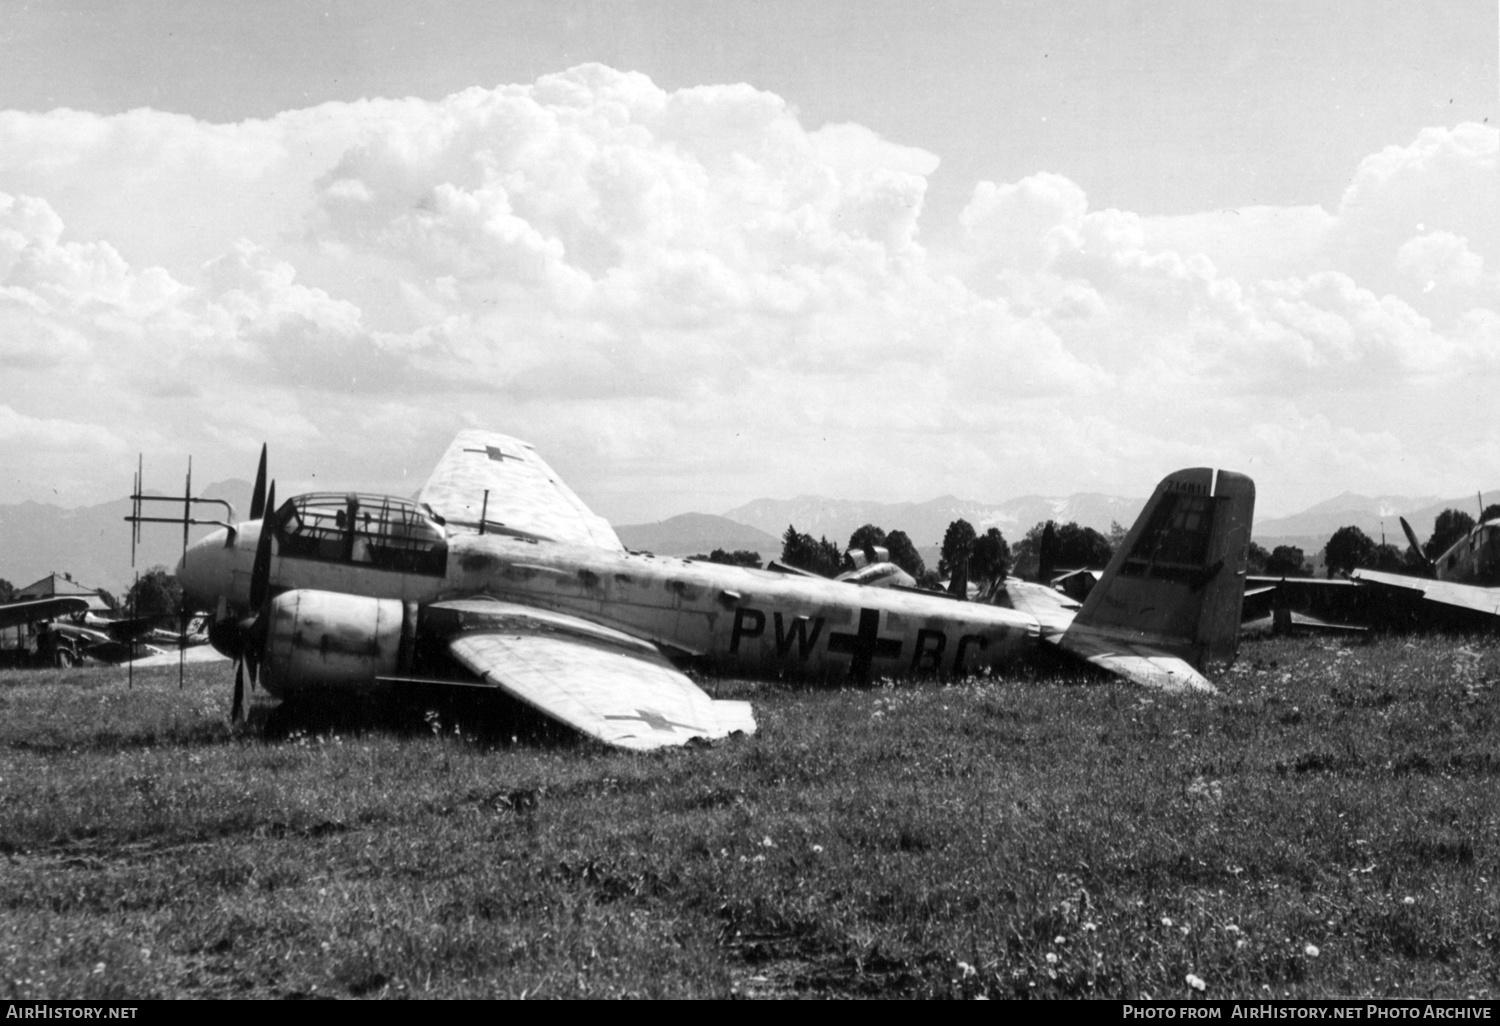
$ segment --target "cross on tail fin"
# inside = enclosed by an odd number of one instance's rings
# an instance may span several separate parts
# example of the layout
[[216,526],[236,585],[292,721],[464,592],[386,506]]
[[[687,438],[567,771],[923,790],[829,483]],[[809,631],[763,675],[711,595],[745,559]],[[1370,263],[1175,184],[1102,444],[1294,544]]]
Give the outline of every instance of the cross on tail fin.
[[[1241,474],[1204,467],[1174,472],[1161,482],[1061,641],[1061,647],[1106,666],[1111,652],[1161,657],[1166,663],[1180,661],[1198,672],[1233,661],[1236,651],[1255,496],[1253,480]],[[1209,686],[1191,680],[1186,686]]]

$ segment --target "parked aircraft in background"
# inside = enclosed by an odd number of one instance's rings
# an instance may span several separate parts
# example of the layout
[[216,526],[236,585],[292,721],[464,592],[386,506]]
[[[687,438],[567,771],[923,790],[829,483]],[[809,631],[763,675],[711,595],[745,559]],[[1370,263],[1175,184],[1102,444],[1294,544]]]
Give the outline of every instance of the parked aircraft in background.
[[[1350,575],[1356,582],[1395,593],[1391,596],[1409,602],[1420,600],[1430,618],[1441,620],[1446,616],[1465,621],[1500,617],[1500,517],[1479,523],[1434,560],[1426,558],[1410,525],[1403,517],[1400,522],[1414,553],[1432,576],[1427,578],[1363,569],[1356,570]],[[1500,619],[1490,624],[1500,627]]]
[[81,597],[64,596],[25,600],[0,604],[0,629],[51,620],[64,616],[85,613],[89,607],[87,601]]
[[[862,549],[849,549],[845,555],[846,563],[853,568],[836,575],[834,580],[863,586],[913,588],[917,586],[916,579],[890,560],[888,548],[872,545]],[[771,559],[766,569],[777,573],[788,574],[818,580],[828,579],[816,573]]]
[[341,689],[420,682],[497,688],[592,737],[623,748],[646,749],[756,729],[749,703],[712,700],[677,667],[685,662],[736,675],[809,675],[856,681],[915,673],[962,675],[1001,664],[1043,641],[1133,681],[1174,690],[1213,690],[1202,671],[1234,658],[1254,500],[1254,484],[1243,475],[1209,469],[1180,470],[1162,481],[1091,595],[1081,606],[1049,588],[1016,585],[1010,608],[959,601],[943,596],[627,552],[606,522],[588,510],[527,443],[496,433],[464,430],[452,443],[415,500],[360,494],[308,494],[277,504],[256,491],[250,521],[223,527],[187,550],[177,574],[190,598],[217,613],[210,639],[237,661],[236,710],[245,668],[274,696],[288,699]]
[[1347,579],[1250,577],[1244,604],[1247,630],[1267,627],[1336,632],[1373,628],[1500,628],[1500,518],[1492,518],[1473,527],[1435,559],[1426,557],[1409,522],[1399,519],[1417,564],[1426,576],[1361,568],[1353,570]]

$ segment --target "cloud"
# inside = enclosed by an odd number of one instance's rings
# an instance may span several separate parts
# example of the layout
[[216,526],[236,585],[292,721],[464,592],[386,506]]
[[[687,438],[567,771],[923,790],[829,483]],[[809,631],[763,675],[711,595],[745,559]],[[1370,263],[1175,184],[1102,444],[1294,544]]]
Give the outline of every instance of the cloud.
[[[1276,466],[1277,485],[1319,498],[1347,456],[1346,488],[1381,469],[1369,454],[1395,431],[1432,457],[1413,491],[1456,471],[1500,474],[1500,455],[1449,453],[1447,410],[1477,408],[1500,382],[1494,129],[1470,125],[1430,130],[1359,165],[1338,209],[1252,207],[1163,220],[1090,205],[1084,189],[1057,171],[977,185],[962,215],[963,245],[934,251],[922,239],[926,186],[941,157],[850,123],[809,128],[782,98],[744,84],[664,90],[644,76],[588,64],[532,83],[469,89],[445,98],[339,102],[227,126],[145,109],[108,117],[74,111],[0,112],[0,350],[12,383],[9,414],[30,423],[65,417],[168,459],[198,447],[203,475],[240,475],[261,436],[301,471],[411,491],[453,430],[474,423],[528,436],[616,517],[669,515],[693,503],[827,489],[919,499],[945,491],[992,497],[1075,487],[1141,493],[1176,463]],[[46,492],[50,463],[7,453],[9,500]],[[1397,471],[1377,489],[1401,490]]]

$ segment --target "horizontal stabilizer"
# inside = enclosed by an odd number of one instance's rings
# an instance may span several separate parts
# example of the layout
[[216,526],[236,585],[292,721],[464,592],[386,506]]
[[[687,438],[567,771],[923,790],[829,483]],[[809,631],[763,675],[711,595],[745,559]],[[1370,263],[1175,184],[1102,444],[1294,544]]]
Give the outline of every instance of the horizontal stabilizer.
[[1149,646],[1111,636],[1107,633],[1076,626],[1055,640],[1063,650],[1139,685],[1170,692],[1197,692],[1216,695],[1217,689],[1193,667],[1182,658],[1162,652]]

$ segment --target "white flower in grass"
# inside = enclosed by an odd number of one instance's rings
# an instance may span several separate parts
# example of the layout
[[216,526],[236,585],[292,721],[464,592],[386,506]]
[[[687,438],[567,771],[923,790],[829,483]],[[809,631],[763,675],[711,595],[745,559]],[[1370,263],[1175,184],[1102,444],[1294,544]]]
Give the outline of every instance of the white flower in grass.
[[1320,949],[1314,944],[1309,943],[1305,945],[1304,952],[1307,957],[1312,958],[1320,957]]
[[1202,978],[1192,973],[1187,973],[1185,979],[1186,984],[1193,989],[1201,992],[1206,990],[1206,983]]
[[1170,928],[1174,925],[1173,920],[1169,917],[1162,917],[1160,921],[1163,927]]
[[1053,952],[1048,952],[1045,957],[1048,964],[1053,965],[1057,964],[1060,960],[1058,955]]

